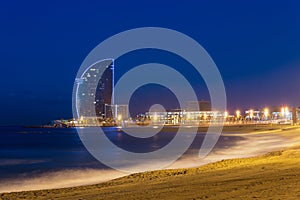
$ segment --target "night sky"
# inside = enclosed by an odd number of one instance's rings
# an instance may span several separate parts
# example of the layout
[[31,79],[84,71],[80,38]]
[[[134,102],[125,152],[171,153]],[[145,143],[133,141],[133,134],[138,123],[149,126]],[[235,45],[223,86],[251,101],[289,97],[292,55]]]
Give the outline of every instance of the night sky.
[[[102,41],[115,34],[132,28],[152,26],[170,28],[181,32],[195,39],[206,49],[217,65],[223,78],[226,88],[229,110],[241,109],[251,107],[287,104],[293,106],[300,106],[300,1],[264,1],[260,0],[234,1],[179,1],[174,0],[126,1],[11,1],[1,1],[0,10],[1,78],[0,99],[0,125],[25,124],[44,124],[52,119],[67,118],[72,118],[72,88],[77,71],[84,59],[91,50]],[[207,95],[204,90],[202,99],[207,99]],[[190,80],[197,86],[197,80]],[[199,88],[206,87],[200,84]]]

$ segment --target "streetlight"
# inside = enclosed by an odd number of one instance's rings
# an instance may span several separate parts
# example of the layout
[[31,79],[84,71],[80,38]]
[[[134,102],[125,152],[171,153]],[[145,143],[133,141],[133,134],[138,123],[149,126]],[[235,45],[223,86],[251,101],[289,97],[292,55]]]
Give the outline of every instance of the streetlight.
[[283,106],[281,109],[281,114],[283,118],[285,114],[285,108]]
[[239,118],[240,118],[240,114],[241,114],[240,110],[237,110],[236,113],[236,117]]
[[224,116],[225,120],[227,118],[229,114],[227,113],[229,112],[225,111]]
[[228,113],[229,112],[225,111],[224,116],[226,119],[228,117]]
[[226,123],[227,121],[227,119],[229,115],[228,111],[225,111],[224,114],[224,119]]
[[264,110],[264,115],[267,119],[269,115],[269,110],[270,109],[266,108]]
[[285,107],[285,113],[287,116],[289,112],[289,108],[287,107]]
[[117,119],[119,120],[117,121],[121,121],[122,119],[122,115],[118,115]]
[[290,111],[289,113],[289,108],[287,107],[285,107],[285,116],[287,120],[289,115]]
[[207,118],[207,114],[205,112],[204,114],[204,120],[208,119]]
[[269,110],[270,109],[266,108],[264,110],[264,117],[267,122],[270,112],[269,114]]

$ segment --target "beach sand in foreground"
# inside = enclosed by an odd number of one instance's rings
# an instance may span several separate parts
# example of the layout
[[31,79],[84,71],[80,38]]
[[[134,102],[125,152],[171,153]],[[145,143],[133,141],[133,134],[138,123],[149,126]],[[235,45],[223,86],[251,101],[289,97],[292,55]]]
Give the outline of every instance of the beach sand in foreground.
[[[227,199],[231,198],[242,199],[251,199],[255,198],[266,199],[300,199],[300,146],[295,146],[284,150],[271,152],[263,155],[250,158],[225,160],[203,166],[198,168],[156,171],[143,173],[134,174],[107,182],[94,185],[60,189],[0,194],[0,199]],[[300,131],[296,130],[292,133],[288,132],[287,137],[292,137]],[[280,132],[279,135],[284,135],[284,132]]]

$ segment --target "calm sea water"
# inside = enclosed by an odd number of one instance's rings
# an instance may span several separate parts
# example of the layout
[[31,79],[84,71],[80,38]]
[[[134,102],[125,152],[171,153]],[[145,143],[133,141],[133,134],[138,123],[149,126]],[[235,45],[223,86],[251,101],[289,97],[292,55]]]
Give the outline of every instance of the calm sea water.
[[[30,177],[42,175],[49,172],[53,172],[62,170],[91,169],[107,169],[107,167],[95,159],[84,147],[75,129],[57,129],[35,128],[13,127],[0,127],[0,180],[10,180]],[[147,152],[156,150],[164,146],[174,137],[175,133],[169,131],[160,133],[153,139],[135,139],[122,132],[118,132],[115,128],[105,128],[105,135],[114,143],[120,147],[133,152]],[[243,139],[237,136],[229,136],[231,137],[221,136],[216,146],[218,150],[232,146],[238,141]],[[183,157],[199,149],[202,143],[204,137],[204,133],[198,133],[192,145]]]

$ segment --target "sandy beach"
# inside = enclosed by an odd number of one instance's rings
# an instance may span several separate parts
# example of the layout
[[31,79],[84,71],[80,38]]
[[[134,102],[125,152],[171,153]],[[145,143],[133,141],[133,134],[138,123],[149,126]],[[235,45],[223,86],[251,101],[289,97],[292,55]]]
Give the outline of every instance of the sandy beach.
[[[220,154],[224,155],[224,160],[215,162],[214,155],[207,156],[207,165],[199,167],[179,169],[171,169],[133,174],[102,183],[91,185],[48,190],[30,191],[0,194],[0,199],[227,199],[232,198],[241,199],[251,199],[255,198],[268,199],[300,199],[300,130],[294,127],[268,126],[238,126],[236,127],[224,127],[224,134],[239,134],[241,131],[248,140],[225,152],[215,152],[215,154]],[[174,168],[181,167],[179,165]]]

